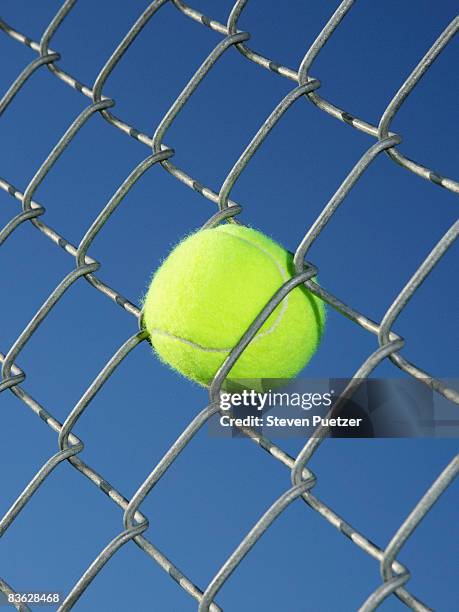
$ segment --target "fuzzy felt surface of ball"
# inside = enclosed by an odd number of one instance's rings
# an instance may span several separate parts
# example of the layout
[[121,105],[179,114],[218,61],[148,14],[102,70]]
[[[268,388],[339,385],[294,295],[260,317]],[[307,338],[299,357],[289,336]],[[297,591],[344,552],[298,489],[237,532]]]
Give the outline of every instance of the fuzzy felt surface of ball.
[[[177,245],[154,274],[143,304],[143,324],[149,334],[152,346],[161,360],[183,375],[205,386],[209,385],[221,365],[274,293],[293,276],[293,257],[287,250],[259,231],[237,224],[226,224],[193,233]],[[309,361],[318,346],[325,323],[324,303],[301,285],[291,291],[270,315],[229,372],[228,379],[234,380],[261,379],[290,379],[295,377]]]

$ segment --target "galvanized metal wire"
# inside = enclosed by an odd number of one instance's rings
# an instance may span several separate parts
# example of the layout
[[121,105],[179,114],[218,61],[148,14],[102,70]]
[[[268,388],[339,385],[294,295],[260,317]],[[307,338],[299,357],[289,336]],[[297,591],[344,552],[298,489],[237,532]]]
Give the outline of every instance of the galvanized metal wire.
[[[22,193],[5,178],[0,178],[0,187],[21,203],[22,208],[0,231],[0,245],[25,223],[30,223],[44,236],[75,258],[75,267],[51,293],[6,354],[0,353],[2,368],[0,392],[9,390],[58,435],[58,451],[47,460],[0,521],[0,537],[7,530],[37,490],[60,463],[66,462],[88,479],[123,511],[123,522],[119,533],[95,558],[59,607],[60,611],[70,610],[97,576],[103,566],[127,543],[132,541],[156,563],[187,593],[196,600],[200,612],[221,610],[215,600],[218,592],[277,517],[292,503],[305,502],[308,511],[314,510],[338,531],[380,564],[381,582],[361,605],[361,612],[374,610],[391,595],[396,597],[413,610],[427,612],[430,608],[409,590],[410,571],[397,560],[398,554],[419,524],[459,472],[459,456],[455,457],[421,498],[385,548],[380,548],[312,493],[317,477],[308,469],[308,462],[327,436],[323,429],[308,440],[296,457],[292,457],[271,441],[247,427],[241,427],[241,432],[290,471],[292,483],[255,524],[207,586],[199,587],[144,535],[149,521],[141,512],[141,504],[196,434],[218,410],[219,391],[229,371],[271,312],[296,285],[303,284],[340,313],[376,337],[378,346],[359,368],[343,395],[348,398],[383,360],[389,359],[395,366],[458,405],[459,393],[403,357],[404,339],[392,330],[394,323],[416,291],[458,237],[459,221],[455,222],[438,243],[432,246],[423,263],[413,274],[379,323],[345,303],[312,280],[318,269],[305,260],[310,248],[354,186],[372,163],[383,152],[403,169],[459,195],[459,182],[436,172],[400,152],[401,137],[389,131],[393,119],[420,79],[458,31],[459,15],[448,25],[415,67],[388,105],[377,126],[355,116],[320,96],[320,81],[309,74],[319,53],[352,8],[353,0],[343,0],[306,52],[297,71],[261,55],[247,45],[250,35],[237,27],[248,0],[237,0],[224,24],[206,16],[181,0],[156,0],[140,15],[101,70],[92,87],[84,84],[60,66],[60,54],[50,49],[54,36],[75,5],[76,0],[66,0],[38,41],[34,41],[0,19],[0,28],[5,34],[34,51],[37,55],[18,76],[0,101],[0,116],[35,71],[45,69],[88,99],[90,104],[74,119]],[[85,445],[72,431],[99,390],[107,383],[117,366],[148,337],[141,325],[141,310],[118,290],[107,285],[97,275],[101,265],[89,255],[91,244],[137,180],[157,164],[174,177],[219,207],[204,226],[211,227],[225,220],[233,221],[243,208],[230,198],[233,187],[271,130],[300,98],[377,140],[362,155],[306,233],[294,254],[295,274],[269,301],[222,365],[209,389],[209,405],[197,414],[130,499],[78,457]],[[294,87],[278,104],[245,148],[218,191],[203,184],[173,163],[174,151],[163,142],[170,126],[216,62],[233,47],[240,53],[241,59],[293,81]],[[62,424],[23,387],[26,375],[17,364],[21,352],[64,294],[74,283],[85,281],[137,319],[140,329],[124,342],[92,382]],[[191,78],[150,137],[112,113],[113,100],[104,95],[105,82],[142,29],[166,3],[173,4],[179,13],[224,36]],[[45,207],[34,200],[35,192],[81,127],[100,118],[150,149],[146,158],[132,170],[94,221],[78,245],[73,245],[47,223]],[[0,591],[6,595],[16,591],[0,577]],[[16,604],[17,610],[29,610],[25,604]]]

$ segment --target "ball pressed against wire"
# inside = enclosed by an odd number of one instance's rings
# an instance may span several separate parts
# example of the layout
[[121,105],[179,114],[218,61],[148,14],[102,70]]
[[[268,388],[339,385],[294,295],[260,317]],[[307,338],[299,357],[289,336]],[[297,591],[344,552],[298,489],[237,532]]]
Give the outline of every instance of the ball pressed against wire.
[[[143,323],[150,336],[151,342],[160,359],[185,376],[203,385],[208,385],[226,358],[250,325],[276,291],[293,276],[293,259],[291,253],[262,233],[251,228],[233,224],[224,224],[211,229],[204,229],[189,236],[177,245],[154,274],[143,305]],[[323,331],[325,320],[324,303],[301,285],[292,290],[273,311],[229,372],[229,379],[289,379],[295,377],[308,362],[316,350]]]

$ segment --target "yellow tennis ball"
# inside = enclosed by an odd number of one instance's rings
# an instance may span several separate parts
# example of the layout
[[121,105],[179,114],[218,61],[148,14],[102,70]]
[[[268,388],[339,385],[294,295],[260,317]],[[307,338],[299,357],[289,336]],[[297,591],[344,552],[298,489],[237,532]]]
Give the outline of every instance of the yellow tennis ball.
[[[224,224],[192,234],[175,247],[153,276],[143,307],[143,323],[150,336],[151,343],[160,359],[185,376],[203,385],[208,385],[230,352],[275,292],[293,275],[293,256],[280,245],[256,230],[235,224]],[[316,349],[322,334],[325,320],[324,303],[301,285],[290,292],[268,318],[239,358],[229,373],[228,379],[291,379],[308,363]]]

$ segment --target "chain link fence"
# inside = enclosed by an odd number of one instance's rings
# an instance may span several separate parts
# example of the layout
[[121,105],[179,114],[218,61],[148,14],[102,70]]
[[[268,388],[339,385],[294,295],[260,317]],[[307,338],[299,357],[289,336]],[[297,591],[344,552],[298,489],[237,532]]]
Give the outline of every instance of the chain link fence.
[[[454,403],[459,404],[459,393],[402,356],[404,339],[392,331],[394,323],[418,288],[459,235],[459,221],[454,224],[426,256],[378,324],[312,281],[318,270],[306,261],[309,249],[358,180],[377,157],[383,152],[404,169],[459,195],[459,182],[434,172],[419,161],[408,158],[400,149],[401,137],[389,130],[395,115],[424,74],[459,30],[459,16],[449,24],[415,67],[388,105],[377,126],[352,115],[320,96],[320,81],[310,75],[313,63],[323,47],[352,8],[353,0],[343,0],[307,51],[297,71],[263,56],[248,46],[249,33],[240,30],[238,24],[248,0],[237,0],[224,24],[208,17],[181,0],[156,0],[141,14],[101,70],[92,87],[82,83],[60,66],[60,54],[50,48],[54,36],[75,5],[76,0],[66,0],[37,43],[0,19],[2,33],[33,50],[37,57],[21,72],[0,101],[1,115],[35,71],[46,69],[90,101],[58,141],[23,192],[4,179],[0,178],[0,187],[20,203],[21,209],[0,231],[0,245],[24,223],[30,223],[43,235],[75,259],[75,267],[51,293],[6,354],[0,353],[2,368],[0,391],[9,390],[58,435],[58,452],[43,465],[0,521],[0,537],[6,531],[37,490],[60,463],[66,461],[92,483],[123,511],[123,529],[97,556],[61,603],[59,611],[70,610],[104,566],[131,539],[187,593],[196,600],[200,612],[221,610],[214,598],[236,567],[278,516],[295,500],[304,500],[306,511],[316,511],[341,534],[379,563],[382,581],[361,605],[361,612],[373,610],[392,594],[413,610],[426,612],[431,608],[408,589],[410,570],[397,560],[398,554],[432,506],[459,473],[459,456],[447,465],[396,532],[385,549],[372,542],[313,494],[316,477],[308,468],[308,462],[324,440],[326,431],[309,439],[296,457],[292,457],[271,441],[248,428],[241,428],[246,436],[290,471],[292,484],[261,517],[205,588],[200,588],[144,535],[149,523],[141,511],[141,503],[202,426],[219,411],[218,398],[222,383],[233,364],[275,307],[293,288],[301,283],[339,312],[377,338],[379,346],[359,368],[344,394],[348,398],[379,363],[387,359],[408,375],[421,381]],[[193,419],[162,458],[131,499],[127,499],[95,469],[78,458],[85,445],[73,432],[74,427],[102,386],[109,383],[110,376],[126,356],[148,337],[141,327],[115,353],[85,392],[62,424],[21,385],[27,376],[17,364],[20,353],[66,291],[76,282],[87,282],[141,323],[141,310],[117,290],[102,282],[96,275],[101,265],[89,255],[91,244],[136,181],[154,165],[161,165],[167,172],[217,206],[218,210],[204,226],[209,227],[239,214],[243,208],[229,197],[235,183],[271,130],[301,97],[333,117],[374,138],[375,142],[355,165],[307,232],[294,255],[296,275],[275,294],[228,357],[210,387],[210,404]],[[174,151],[163,143],[169,127],[219,58],[233,47],[247,61],[292,81],[292,89],[274,109],[243,152],[217,192],[203,184],[173,163]],[[167,2],[173,5],[181,15],[221,34],[222,38],[189,81],[150,137],[112,113],[114,101],[103,94],[106,80],[146,24]],[[45,222],[45,207],[33,199],[35,192],[81,127],[96,118],[93,114],[147,147],[148,155],[127,177],[94,221],[78,245],[73,245]],[[0,581],[0,591],[6,595],[16,593],[3,577]],[[23,611],[29,609],[25,603],[16,603],[16,609]]]

